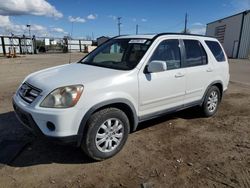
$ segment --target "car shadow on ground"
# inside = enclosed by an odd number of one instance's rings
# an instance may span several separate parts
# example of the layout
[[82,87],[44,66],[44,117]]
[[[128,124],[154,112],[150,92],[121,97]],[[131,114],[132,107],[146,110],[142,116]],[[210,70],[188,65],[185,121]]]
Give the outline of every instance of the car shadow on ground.
[[[90,163],[95,162],[83,154],[80,148],[75,147],[71,145],[62,145],[47,141],[47,140],[39,138],[34,135],[23,126],[17,119],[13,111],[6,113],[0,114],[0,167],[6,165],[17,167],[33,166],[34,165],[55,163],[68,164],[77,164]],[[21,150],[19,151],[13,151],[15,150]]]
[[[3,113],[5,114],[0,114],[0,163],[0,167],[6,165],[17,167],[24,167],[43,164],[59,163],[60,164],[77,164],[94,163],[94,161],[85,155],[80,148],[75,147],[71,145],[62,145],[47,141],[47,140],[37,138],[37,137],[32,134],[18,122],[14,112]],[[188,119],[201,118],[198,108],[191,108],[193,109],[184,110],[173,114],[167,115],[141,123],[138,127],[137,131],[142,130],[160,123],[174,119],[179,118]],[[17,145],[23,143],[22,147],[13,147],[13,142],[15,145],[15,141]],[[10,151],[12,148],[21,150],[19,151]],[[6,155],[1,155],[1,154],[8,152],[10,152]],[[3,144],[1,146],[1,140]],[[6,160],[6,156],[8,159]],[[10,144],[10,146],[7,145]]]
[[171,120],[180,118],[183,119],[192,119],[203,118],[201,111],[199,107],[193,107],[191,108],[190,108],[172,113],[166,114],[153,119],[148,120],[139,124],[137,130],[137,131],[145,129],[161,123],[166,122]]

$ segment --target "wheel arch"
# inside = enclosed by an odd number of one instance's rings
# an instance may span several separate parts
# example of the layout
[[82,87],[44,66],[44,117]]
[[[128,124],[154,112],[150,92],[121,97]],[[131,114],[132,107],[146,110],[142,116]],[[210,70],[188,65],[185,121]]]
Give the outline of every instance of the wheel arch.
[[129,120],[130,124],[130,132],[132,132],[136,130],[138,123],[138,117],[134,106],[129,100],[125,99],[113,99],[111,100],[105,101],[97,104],[90,108],[84,116],[80,124],[77,135],[78,135],[77,146],[80,146],[85,131],[87,131],[87,127],[86,125],[88,120],[92,114],[102,109],[112,107],[117,108],[123,111],[127,116]]
[[213,81],[213,82],[209,84],[205,92],[204,93],[203,97],[202,98],[200,106],[201,105],[202,105],[205,99],[207,93],[209,89],[213,86],[219,87],[218,88],[220,92],[220,96],[221,94],[220,99],[221,101],[223,94],[223,85],[222,81],[218,80],[217,81]]

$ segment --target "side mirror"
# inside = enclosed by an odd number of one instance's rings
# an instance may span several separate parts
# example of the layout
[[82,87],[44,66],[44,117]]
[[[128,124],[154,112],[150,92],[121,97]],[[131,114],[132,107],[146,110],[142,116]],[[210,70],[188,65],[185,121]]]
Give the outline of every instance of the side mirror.
[[150,62],[147,67],[147,72],[149,73],[162,72],[167,70],[167,66],[165,61],[155,60],[154,60]]

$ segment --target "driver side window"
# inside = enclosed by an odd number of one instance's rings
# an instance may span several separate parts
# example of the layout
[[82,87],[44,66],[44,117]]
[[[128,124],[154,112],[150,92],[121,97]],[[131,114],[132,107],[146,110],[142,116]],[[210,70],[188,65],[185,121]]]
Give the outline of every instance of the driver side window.
[[151,61],[156,60],[165,61],[167,66],[167,70],[176,69],[181,67],[181,55],[179,45],[179,40],[175,39],[171,39],[163,41],[162,41],[158,46],[154,52],[150,60]]

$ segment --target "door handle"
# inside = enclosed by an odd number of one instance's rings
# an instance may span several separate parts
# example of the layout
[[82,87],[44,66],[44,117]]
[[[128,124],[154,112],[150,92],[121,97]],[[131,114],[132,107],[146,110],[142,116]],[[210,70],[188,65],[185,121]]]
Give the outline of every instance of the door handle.
[[175,78],[184,77],[185,74],[180,72],[176,74],[175,73]]
[[209,72],[213,72],[213,69],[211,68],[209,68],[205,71]]

